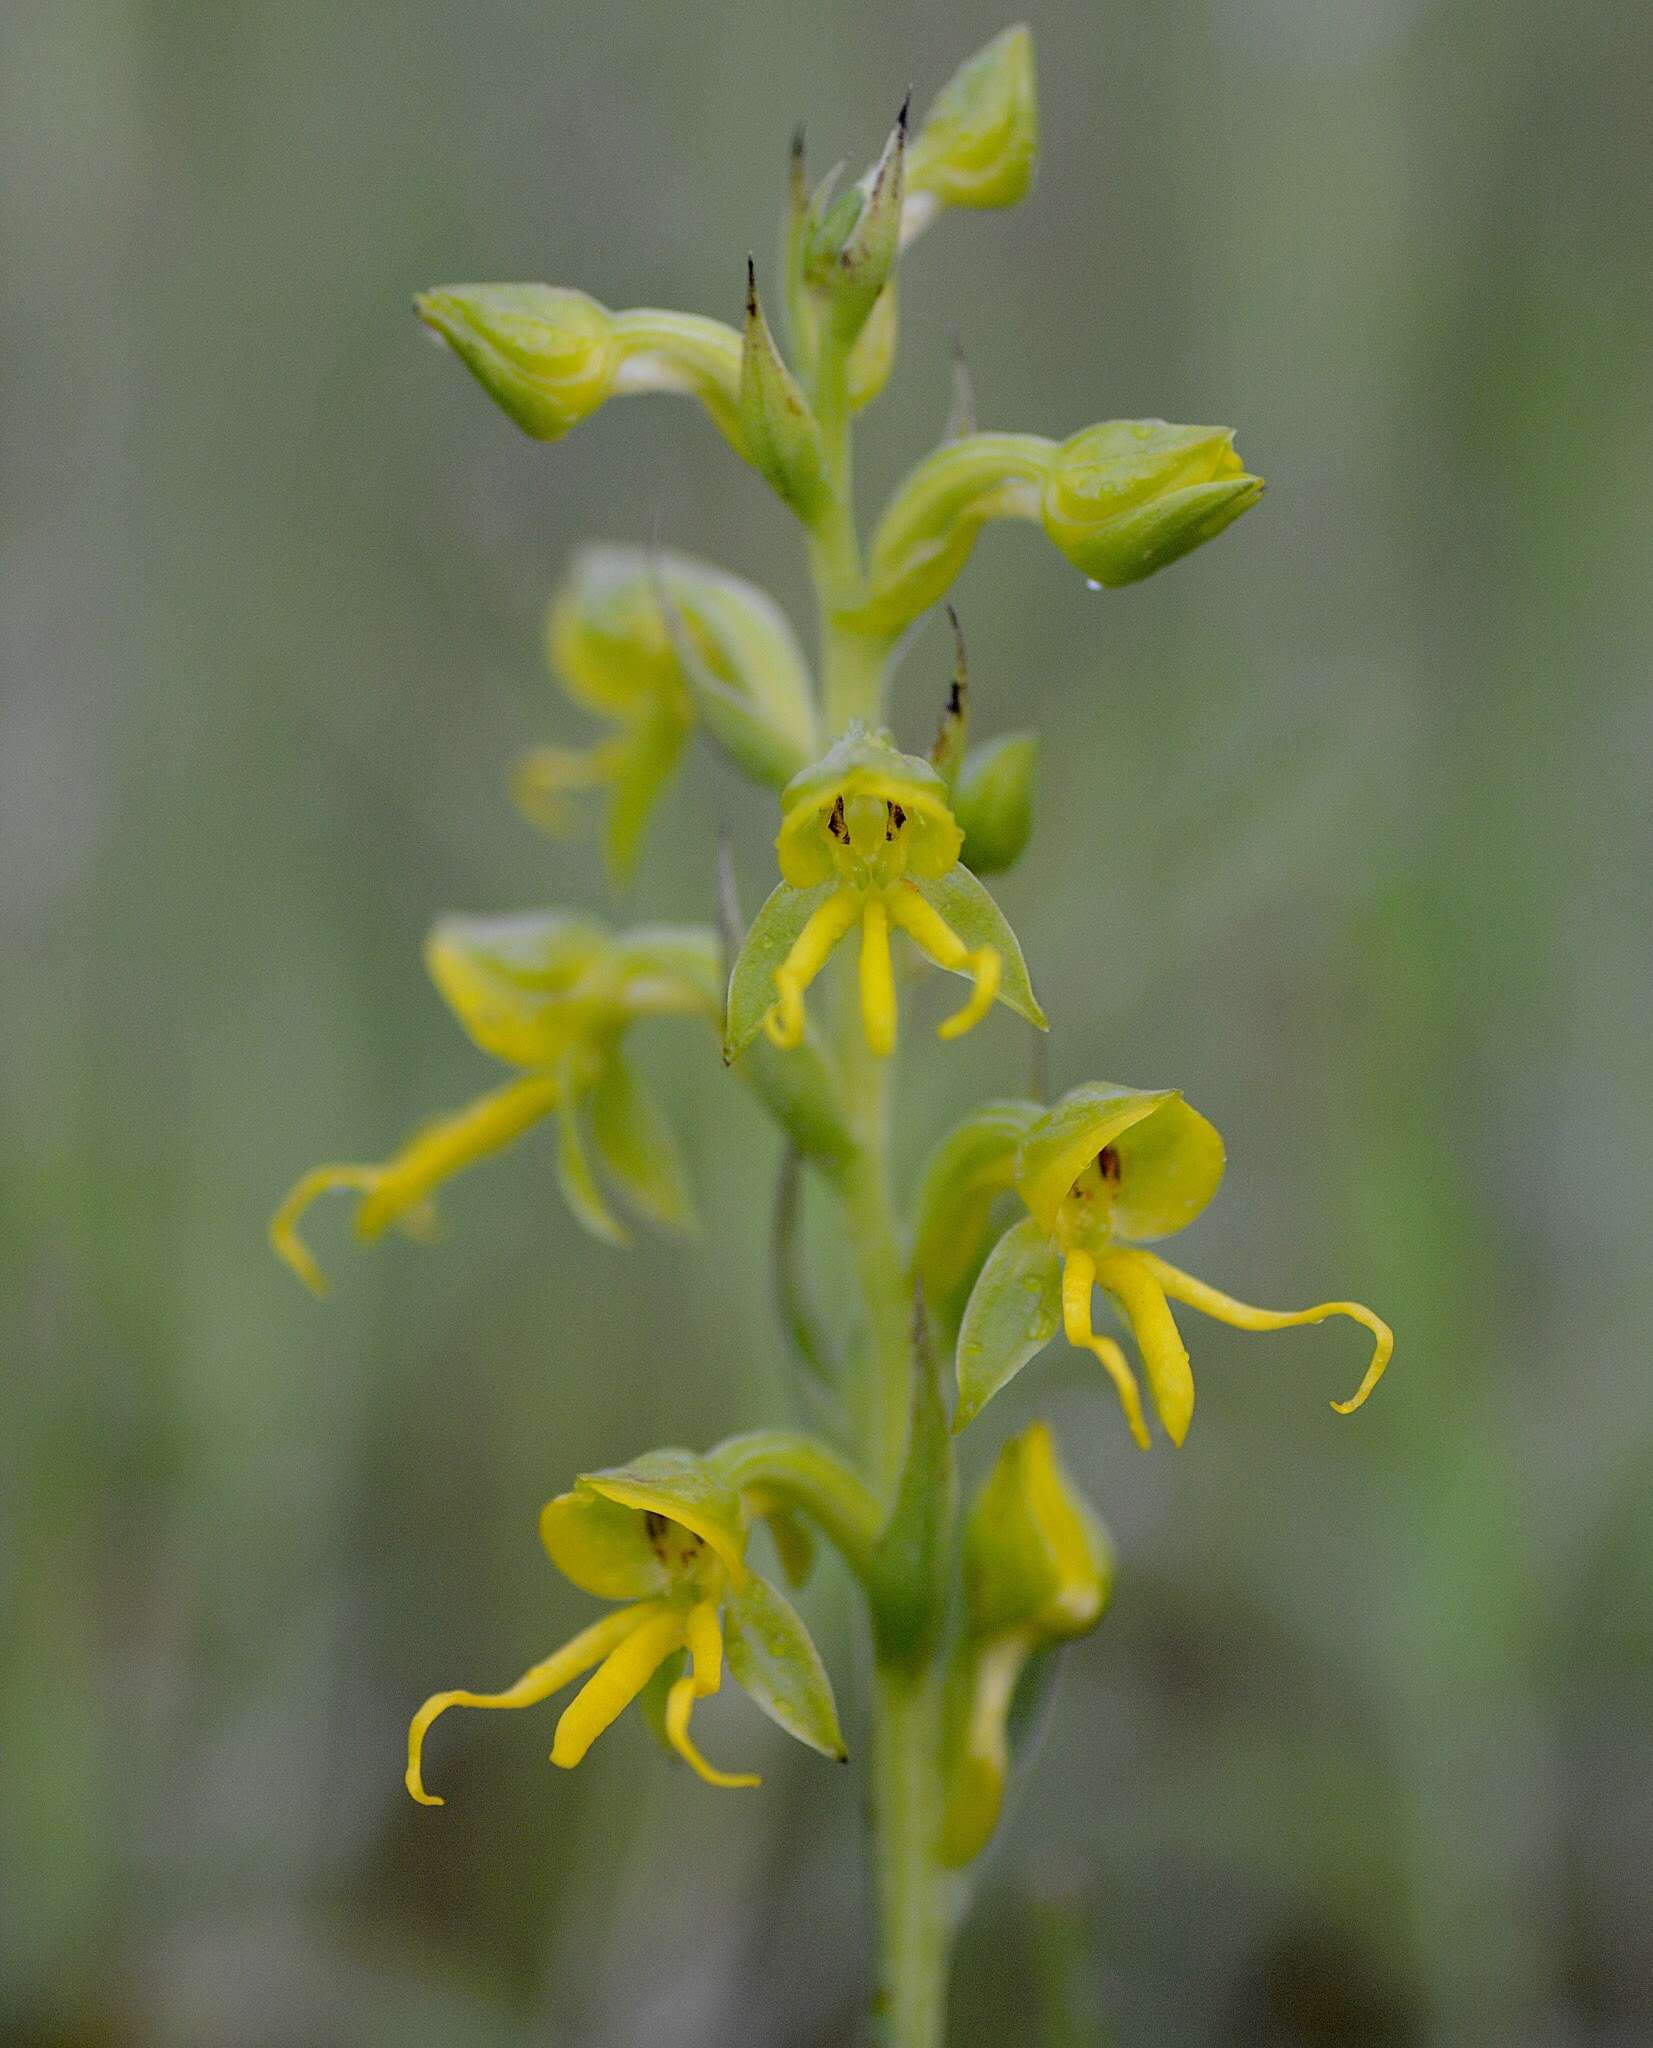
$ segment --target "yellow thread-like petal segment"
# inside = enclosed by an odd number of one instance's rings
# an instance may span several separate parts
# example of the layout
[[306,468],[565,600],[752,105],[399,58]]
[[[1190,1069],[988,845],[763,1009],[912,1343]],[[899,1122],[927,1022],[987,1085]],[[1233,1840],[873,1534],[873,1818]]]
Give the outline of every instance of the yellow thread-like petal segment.
[[972,951],[915,888],[903,887],[890,893],[889,916],[933,962],[946,970],[970,973],[974,984],[970,998],[961,1009],[938,1025],[938,1036],[949,1041],[965,1034],[985,1017],[996,998],[1002,974],[1002,959],[997,948],[987,944]]
[[686,1624],[686,1642],[691,1661],[693,1684],[697,1696],[706,1697],[717,1692],[721,1683],[723,1652],[723,1643],[716,1601],[707,1600],[698,1603],[690,1610]]
[[405,1783],[412,1798],[422,1805],[441,1806],[446,1802],[424,1789],[421,1770],[422,1744],[431,1724],[451,1706],[513,1710],[538,1703],[610,1654],[653,1610],[650,1602],[623,1608],[605,1616],[523,1675],[513,1686],[500,1693],[486,1695],[457,1689],[434,1695],[423,1704],[410,1722]]
[[824,966],[827,958],[855,921],[860,908],[860,897],[850,889],[840,889],[824,901],[808,919],[781,966],[774,973],[778,1001],[764,1014],[763,1027],[771,1042],[783,1050],[795,1049],[801,1042],[804,1028],[803,994]]
[[324,1165],[307,1172],[297,1181],[273,1214],[267,1231],[271,1248],[319,1298],[329,1293],[329,1282],[312,1254],[296,1230],[300,1218],[320,1195],[341,1189],[367,1193],[378,1183],[382,1169],[358,1165]]
[[1147,1266],[1167,1295],[1213,1318],[1246,1331],[1264,1332],[1317,1323],[1337,1314],[1349,1318],[1372,1334],[1375,1345],[1364,1377],[1352,1398],[1330,1403],[1337,1412],[1347,1414],[1361,1407],[1382,1376],[1392,1354],[1394,1339],[1390,1326],[1364,1305],[1351,1302],[1326,1302],[1298,1312],[1269,1311],[1240,1302],[1147,1252],[1135,1254]]
[[1137,1380],[1120,1346],[1113,1339],[1096,1336],[1092,1322],[1092,1289],[1097,1275],[1094,1257],[1080,1248],[1067,1253],[1062,1272],[1062,1301],[1064,1334],[1071,1347],[1092,1351],[1115,1384],[1133,1439],[1142,1450],[1150,1449],[1150,1439],[1143,1413]]
[[869,895],[862,913],[862,932],[859,965],[859,989],[862,1026],[869,1046],[876,1055],[886,1057],[893,1053],[897,1035],[897,1003],[891,961],[888,910],[882,896]]
[[578,816],[568,800],[571,795],[601,787],[611,781],[624,763],[624,743],[612,740],[586,750],[547,745],[528,748],[518,758],[510,772],[509,789],[513,801],[527,819],[550,837],[567,838],[578,829]]
[[709,1764],[694,1745],[689,1733],[689,1721],[698,1692],[695,1678],[687,1675],[675,1681],[668,1694],[665,1715],[665,1730],[672,1747],[691,1767],[704,1782],[718,1788],[737,1789],[757,1787],[761,1782],[759,1775],[726,1773]]
[[1167,1301],[1147,1255],[1134,1251],[1115,1250],[1105,1253],[1096,1265],[1099,1283],[1117,1298],[1130,1322],[1142,1356],[1157,1411],[1169,1437],[1179,1447],[1183,1442],[1193,1415],[1195,1392],[1189,1359]]
[[363,1194],[354,1224],[358,1237],[371,1241],[393,1222],[412,1216],[417,1230],[428,1227],[420,1213],[433,1189],[463,1168],[509,1144],[556,1105],[561,1090],[557,1079],[545,1074],[529,1074],[487,1094],[457,1112],[424,1126],[389,1160],[380,1165],[327,1165],[303,1175],[276,1210],[268,1231],[272,1248],[317,1294],[326,1293],[327,1283],[312,1255],[297,1234],[297,1223],[309,1205],[323,1193],[346,1188]]
[[593,1742],[641,1692],[663,1660],[684,1643],[684,1616],[679,1608],[650,1605],[643,1620],[622,1639],[564,1711],[555,1730],[551,1761],[560,1767],[571,1770],[583,1759]]

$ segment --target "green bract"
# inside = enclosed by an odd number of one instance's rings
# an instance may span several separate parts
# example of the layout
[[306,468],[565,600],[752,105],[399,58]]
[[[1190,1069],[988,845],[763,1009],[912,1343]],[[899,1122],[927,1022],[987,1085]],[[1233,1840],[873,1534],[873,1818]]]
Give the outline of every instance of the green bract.
[[1032,785],[1038,750],[1037,737],[1030,733],[1010,733],[982,743],[967,752],[953,789],[953,809],[964,834],[962,863],[974,873],[997,873],[1012,867],[1026,848],[1032,825]]
[[731,1674],[758,1706],[792,1737],[834,1760],[843,1761],[847,1754],[839,1724],[831,1686],[820,1657],[800,1618],[777,1590],[753,1573],[731,1591],[723,1613]]

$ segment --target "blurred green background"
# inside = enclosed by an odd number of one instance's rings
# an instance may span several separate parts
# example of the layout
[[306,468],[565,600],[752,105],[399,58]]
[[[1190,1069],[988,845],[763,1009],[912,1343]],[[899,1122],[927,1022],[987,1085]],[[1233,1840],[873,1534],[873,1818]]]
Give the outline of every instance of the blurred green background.
[[[687,1025],[638,1040],[685,1136],[708,1221],[703,1244],[608,1253],[559,1206],[544,1135],[450,1189],[442,1244],[349,1250],[338,1209],[314,1219],[336,1296],[313,1303],[263,1246],[271,1202],[313,1160],[373,1156],[488,1077],[420,973],[432,913],[600,897],[594,851],[539,842],[503,800],[503,767],[529,739],[584,736],[538,666],[538,615],[558,566],[582,537],[663,538],[805,597],[796,535],[690,405],[619,404],[554,450],[528,444],[416,330],[409,292],[444,278],[537,277],[733,317],[747,248],[771,251],[790,127],[807,118],[815,163],[872,154],[909,79],[919,104],[1003,19],[988,3],[564,8],[522,0],[10,0],[0,30],[4,711],[0,724],[0,1599],[0,2037],[20,2045],[849,2044],[866,1969],[857,1778],[830,1772],[734,1699],[708,1716],[707,1747],[767,1773],[761,1796],[717,1796],[666,1764],[631,1717],[570,1777],[545,1765],[552,1711],[445,1725],[432,1766],[449,1806],[416,1811],[399,1783],[406,1713],[438,1685],[503,1683],[590,1611],[537,1551],[534,1512],[575,1470],[785,1415],[765,1274],[772,1135]],[[1045,1412],[1124,1554],[1110,1621],[1071,1654],[1040,1757],[988,1866],[959,1967],[955,2040],[1069,2043],[1653,2043],[1653,1282],[1648,1259],[1651,510],[1649,8],[1460,0],[1062,0],[1037,10],[1045,169],[1020,211],[944,220],[905,272],[903,363],[862,434],[866,507],[940,431],[955,332],[974,369],[984,424],[1061,433],[1110,413],[1231,421],[1271,494],[1223,543],[1139,590],[1093,596],[1031,527],[991,532],[960,585],[981,733],[1033,722],[1047,735],[1031,854],[999,887],[1054,1019],[1049,1075],[1180,1084],[1228,1138],[1228,1184],[1184,1248],[1202,1275],[1270,1303],[1364,1296],[1400,1333],[1390,1378],[1355,1420],[1332,1415],[1363,1354],[1342,1325],[1265,1339],[1197,1329],[1200,1416],[1184,1453],[1136,1454],[1098,1377],[1055,1349],[970,1436],[970,1459]],[[666,805],[634,895],[648,916],[707,917],[713,824],[733,834],[749,903],[766,887],[771,808],[702,754]],[[1027,1033],[1006,1015],[942,1057],[925,990],[907,1034],[902,1172],[975,1096],[1028,1085]],[[857,1735],[865,1690],[844,1589],[827,1570],[805,1598]],[[899,677],[900,734],[927,738],[948,658],[932,626]]]

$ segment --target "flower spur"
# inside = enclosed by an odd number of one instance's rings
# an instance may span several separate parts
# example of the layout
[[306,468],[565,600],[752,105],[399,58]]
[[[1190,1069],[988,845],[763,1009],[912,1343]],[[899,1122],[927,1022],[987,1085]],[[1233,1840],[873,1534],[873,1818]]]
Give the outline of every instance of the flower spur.
[[665,1679],[660,1729],[668,1746],[707,1783],[722,1788],[756,1787],[756,1774],[723,1772],[705,1760],[689,1733],[694,1707],[720,1690],[725,1656],[737,1684],[790,1735],[836,1760],[845,1754],[829,1680],[803,1623],[783,1597],[745,1562],[751,1502],[714,1459],[668,1448],[624,1466],[584,1476],[540,1512],[540,1537],[554,1565],[575,1585],[600,1598],[625,1603],[590,1625],[500,1693],[445,1690],[426,1700],[410,1722],[405,1783],[414,1800],[430,1807],[445,1803],[424,1787],[423,1745],[432,1724],[452,1706],[511,1710],[533,1706],[587,1673],[591,1674],[557,1721],[551,1762],[572,1770],[627,1706]]
[[781,794],[782,824],[775,844],[782,880],[759,912],[731,975],[725,1057],[736,1056],[760,1029],[783,1051],[800,1045],[805,1031],[804,995],[838,944],[860,925],[859,998],[862,1031],[875,1054],[889,1055],[897,1039],[897,1005],[890,941],[892,928],[903,932],[932,963],[970,979],[971,996],[937,1028],[945,1040],[972,1030],[997,1000],[1043,1029],[1046,1021],[1030,986],[1019,944],[988,892],[958,860],[964,837],[950,807],[946,784],[930,762],[898,752],[887,733],[853,729],[819,761],[795,777]]
[[327,1292],[325,1276],[297,1230],[304,1213],[320,1195],[339,1190],[359,1193],[355,1235],[369,1242],[394,1223],[416,1236],[430,1233],[433,1191],[460,1170],[508,1145],[548,1114],[558,1119],[558,1173],[565,1197],[584,1227],[610,1243],[625,1244],[628,1235],[603,1198],[588,1152],[580,1114],[588,1102],[597,1155],[636,1209],[665,1228],[691,1224],[692,1208],[671,1130],[620,1051],[629,1025],[650,1015],[716,1015],[718,977],[715,938],[699,928],[643,927],[616,936],[596,921],[551,912],[502,917],[443,919],[426,942],[426,963],[438,988],[478,1048],[521,1070],[517,1078],[423,1128],[383,1164],[323,1164],[300,1177],[269,1224],[272,1247],[314,1292]]
[[1394,1340],[1389,1326],[1361,1303],[1330,1300],[1296,1312],[1269,1310],[1238,1301],[1141,1247],[1191,1223],[1214,1196],[1224,1168],[1224,1148],[1217,1130],[1175,1091],[1129,1091],[1105,1083],[1077,1087],[1044,1113],[1034,1104],[995,1104],[954,1131],[937,1151],[925,1180],[916,1257],[931,1299],[955,1303],[987,1240],[992,1198],[1013,1186],[1029,1213],[1002,1234],[977,1272],[957,1326],[958,1427],[962,1428],[1057,1333],[1098,1360],[1116,1387],[1133,1439],[1146,1450],[1149,1438],[1137,1378],[1119,1342],[1094,1330],[1091,1301],[1097,1285],[1113,1298],[1136,1340],[1158,1417],[1172,1443],[1182,1444],[1193,1414],[1193,1372],[1169,1304],[1176,1302],[1242,1330],[1274,1331],[1343,1316],[1361,1324],[1374,1339],[1367,1371],[1352,1398],[1331,1405],[1345,1415],[1362,1406],[1387,1366]]

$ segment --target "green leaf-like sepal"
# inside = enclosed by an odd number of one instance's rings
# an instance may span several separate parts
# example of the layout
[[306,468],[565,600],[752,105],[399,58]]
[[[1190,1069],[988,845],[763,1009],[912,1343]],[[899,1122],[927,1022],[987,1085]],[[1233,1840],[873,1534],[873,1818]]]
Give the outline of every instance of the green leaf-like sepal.
[[1145,1242],[1175,1233],[1201,1212],[1215,1193],[1225,1165],[1222,1141],[1214,1127],[1175,1091],[1132,1091],[1112,1084],[1090,1083],[1070,1091],[1028,1132],[1017,1168],[1017,1187],[1033,1218],[1047,1234],[1054,1234],[1061,1205],[1082,1171],[1107,1147],[1112,1147],[1120,1164],[1112,1211],[1114,1235]]
[[922,1175],[916,1210],[914,1266],[932,1312],[950,1329],[955,1328],[985,1248],[994,1200],[1013,1186],[1016,1156],[1025,1134],[1044,1112],[1037,1102],[1015,1100],[987,1103],[951,1130],[933,1151]]
[[557,1167],[560,1190],[579,1223],[596,1238],[617,1248],[628,1248],[631,1241],[629,1232],[608,1207],[596,1177],[580,1123],[578,1102],[571,1090],[565,1090],[557,1107]]
[[1047,1019],[1033,992],[1020,943],[990,893],[964,866],[956,866],[937,879],[914,878],[914,886],[971,950],[990,945],[997,949],[1002,959],[1002,975],[995,999],[1040,1029],[1048,1029]]
[[695,1226],[693,1205],[674,1135],[652,1097],[625,1062],[612,1057],[591,1094],[592,1133],[597,1152],[612,1178],[644,1216],[664,1227],[686,1230]]
[[761,1577],[751,1573],[728,1593],[723,1612],[727,1656],[731,1675],[762,1710],[788,1734],[833,1760],[842,1761],[846,1753],[830,1681],[814,1644],[800,1617],[785,1599]]
[[783,963],[808,920],[838,885],[832,879],[801,890],[784,882],[777,885],[757,912],[730,974],[724,1040],[724,1060],[731,1064],[758,1034],[764,1016],[776,999],[774,972]]
[[1061,1261],[1048,1233],[1033,1219],[1025,1217],[1006,1232],[992,1250],[970,1294],[955,1349],[959,1398],[952,1427],[959,1431],[1052,1339],[1061,1323]]
[[813,523],[833,494],[821,426],[803,392],[781,354],[759,300],[753,267],[749,258],[746,312],[740,380],[740,415],[745,442],[752,461],[779,497],[807,523]]
[[[604,1557],[636,1556],[639,1542],[654,1555],[671,1547],[652,1540],[647,1517],[679,1525],[706,1546],[737,1581],[745,1576],[746,1517],[739,1494],[707,1460],[688,1450],[670,1447],[645,1454],[625,1465],[581,1475],[573,1493],[560,1496],[541,1513],[541,1535],[552,1560],[574,1583],[602,1592],[590,1579]],[[628,1512],[632,1531],[622,1537],[613,1509]],[[604,1597],[634,1597],[620,1592]]]

